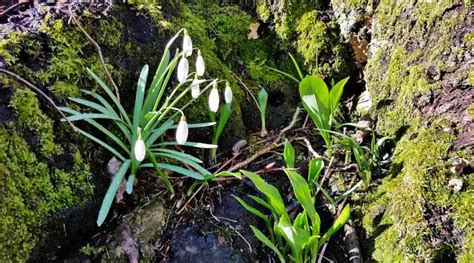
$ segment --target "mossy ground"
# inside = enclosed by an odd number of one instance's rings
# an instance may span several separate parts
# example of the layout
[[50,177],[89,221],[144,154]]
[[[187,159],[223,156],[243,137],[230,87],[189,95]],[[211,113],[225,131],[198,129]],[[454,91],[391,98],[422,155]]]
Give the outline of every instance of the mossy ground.
[[[456,256],[460,262],[468,262],[472,257],[473,246],[472,239],[473,228],[465,222],[474,220],[474,214],[466,209],[467,202],[472,202],[472,175],[461,175],[465,183],[461,192],[454,193],[448,189],[448,180],[456,177],[449,170],[454,157],[461,154],[452,148],[459,127],[458,120],[448,119],[434,113],[425,113],[420,98],[429,97],[439,90],[464,85],[468,76],[459,57],[472,48],[472,44],[454,39],[464,39],[463,29],[473,6],[457,2],[445,1],[438,3],[425,2],[414,4],[409,1],[381,1],[377,6],[374,17],[374,28],[372,43],[372,55],[364,72],[374,108],[373,116],[377,121],[377,129],[379,133],[400,138],[393,160],[391,175],[383,180],[381,186],[368,197],[362,211],[364,216],[363,225],[372,249],[369,256],[378,261],[385,262],[445,260]],[[446,212],[450,222],[454,221],[454,233],[462,233],[462,238],[441,236],[437,234],[439,229],[448,228],[447,223],[434,224],[431,218],[437,216],[431,207],[437,207]],[[467,111],[460,109],[459,117]]]

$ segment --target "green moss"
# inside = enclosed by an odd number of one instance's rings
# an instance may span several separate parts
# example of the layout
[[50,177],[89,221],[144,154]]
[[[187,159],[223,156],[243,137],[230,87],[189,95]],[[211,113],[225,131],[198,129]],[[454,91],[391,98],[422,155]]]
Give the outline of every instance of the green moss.
[[268,22],[268,21],[270,18],[271,14],[269,6],[267,5],[265,0],[257,0],[256,3],[256,11],[257,13],[259,18],[264,22]]
[[[462,9],[461,13],[450,12],[446,16],[445,11],[451,8],[454,4],[448,1],[440,3],[431,3],[425,2],[414,5],[407,1],[382,1],[377,7],[377,11],[374,18],[376,25],[374,32],[373,48],[374,52],[365,69],[365,75],[368,87],[374,106],[380,109],[377,113],[377,126],[381,133],[393,135],[401,128],[409,125],[416,124],[419,117],[419,112],[414,106],[414,98],[441,87],[442,81],[438,79],[429,80],[427,74],[428,68],[433,68],[437,72],[450,72],[458,70],[456,63],[443,58],[443,54],[451,53],[451,34],[465,18],[467,13],[467,8]],[[403,10],[412,10],[412,16],[417,18],[416,23],[412,24],[412,19],[399,19]],[[436,31],[427,31],[426,28],[436,27]],[[435,23],[443,16],[442,23]],[[457,78],[462,79],[462,73]],[[419,42],[412,42],[415,38]],[[406,28],[412,28],[407,32]],[[435,34],[429,32],[440,32]]]
[[[439,248],[433,247],[427,242],[431,233],[424,215],[427,204],[444,207],[452,206],[453,202],[448,193],[447,182],[448,169],[442,161],[447,157],[453,137],[444,130],[442,125],[434,125],[433,127],[419,131],[411,130],[409,135],[398,142],[392,167],[393,178],[386,178],[371,200],[373,200],[364,210],[364,226],[369,236],[377,232],[377,228],[386,225],[390,226],[379,235],[375,237],[373,258],[378,261],[385,262],[398,261],[401,257],[405,261],[435,258]],[[374,226],[374,218],[383,213],[383,217],[378,225]]]
[[41,111],[38,99],[37,99],[35,94],[31,91],[17,88],[10,102],[9,106],[14,109],[19,123],[26,129],[31,131],[34,135],[38,139],[42,154],[46,157],[50,157],[54,154],[61,154],[61,148],[54,143],[53,124],[52,120]]
[[298,35],[296,43],[297,50],[304,60],[305,64],[313,74],[317,74],[326,77],[334,77],[337,79],[348,74],[348,67],[344,57],[344,50],[346,49],[339,41],[340,37],[339,34],[338,25],[335,21],[325,22],[319,19],[319,11],[315,10],[306,13],[302,15],[296,28]]
[[27,259],[35,246],[45,238],[44,225],[50,218],[51,214],[57,214],[65,208],[83,203],[89,199],[93,192],[90,182],[92,174],[88,165],[84,163],[78,150],[74,154],[74,164],[71,169],[65,170],[50,167],[38,158],[36,154],[31,151],[29,146],[13,127],[2,127],[0,131],[0,175],[0,193],[2,197],[0,201],[0,211],[2,215],[0,222],[0,258],[7,261],[23,261]]

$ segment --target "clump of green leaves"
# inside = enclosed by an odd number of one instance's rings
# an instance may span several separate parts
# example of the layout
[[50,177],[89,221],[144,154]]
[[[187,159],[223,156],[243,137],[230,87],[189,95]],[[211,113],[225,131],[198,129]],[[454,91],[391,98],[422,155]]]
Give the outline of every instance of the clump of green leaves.
[[[188,129],[208,127],[216,123],[208,123],[188,124],[183,111],[188,106],[201,94],[218,81],[197,79],[204,74],[204,63],[199,51],[196,63],[197,72],[189,73],[189,63],[187,58],[193,54],[192,41],[184,28],[174,35],[166,46],[151,85],[146,90],[149,67],[145,65],[142,70],[138,81],[132,118],[128,115],[121,103],[104,81],[99,78],[94,72],[88,69],[89,73],[105,93],[107,98],[91,90],[81,90],[92,99],[70,98],[74,102],[92,111],[84,113],[68,108],[60,108],[64,112],[71,115],[66,119],[71,122],[82,120],[88,123],[104,134],[110,140],[110,144],[89,133],[76,127],[78,132],[97,143],[109,151],[121,161],[121,165],[113,179],[102,202],[97,221],[99,226],[103,223],[113,202],[115,195],[126,176],[126,193],[132,193],[136,176],[139,170],[143,168],[154,168],[170,191],[174,191],[172,186],[162,169],[167,170],[199,180],[206,180],[212,178],[212,174],[201,165],[202,161],[191,155],[181,152],[166,147],[180,145],[207,149],[218,147],[214,145],[187,141]],[[167,96],[163,98],[171,77],[177,66],[177,79],[179,83]],[[170,47],[183,32],[183,49],[176,51],[175,56],[171,57]],[[97,121],[98,119],[111,121],[121,133],[115,134]],[[176,141],[162,141],[163,135],[170,130],[175,130]],[[192,99],[186,103],[181,102],[193,89]],[[201,91],[198,85],[206,82],[210,83]],[[184,105],[179,109],[177,105]]]
[[344,87],[349,78],[345,78],[334,85],[330,91],[325,83],[321,78],[314,76],[307,76],[299,83],[299,91],[304,106],[324,140],[327,148],[329,149],[333,143],[331,135],[328,131],[330,131],[334,120],[334,116],[342,95]]
[[263,194],[264,199],[253,195],[248,196],[271,213],[271,218],[263,212],[252,206],[239,197],[234,196],[239,203],[248,211],[264,221],[269,235],[269,237],[253,225],[251,228],[257,238],[276,253],[281,262],[285,262],[289,260],[297,263],[310,262],[316,262],[319,250],[329,238],[335,234],[347,221],[350,217],[350,209],[349,204],[345,206],[330,228],[323,235],[321,232],[321,220],[315,208],[315,195],[313,195],[306,179],[294,171],[286,168],[285,172],[291,183],[296,198],[302,210],[297,214],[295,218],[291,218],[287,211],[282,198],[277,188],[268,183],[257,174],[246,171],[241,171],[246,177],[250,179],[259,191]]

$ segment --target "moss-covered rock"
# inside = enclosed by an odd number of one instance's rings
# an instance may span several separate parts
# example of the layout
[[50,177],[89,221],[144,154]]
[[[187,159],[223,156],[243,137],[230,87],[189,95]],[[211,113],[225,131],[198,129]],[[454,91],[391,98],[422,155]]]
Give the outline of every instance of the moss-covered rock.
[[[474,228],[466,222],[474,220],[474,214],[467,207],[473,196],[472,174],[457,175],[450,171],[454,158],[461,155],[472,156],[472,130],[472,117],[468,114],[473,102],[473,91],[467,77],[473,66],[467,58],[472,56],[473,45],[466,40],[472,20],[473,9],[469,1],[414,2],[408,1],[380,1],[373,11],[373,28],[371,46],[371,56],[364,71],[368,89],[374,106],[372,113],[377,122],[377,129],[379,133],[399,138],[391,169],[391,175],[383,179],[375,192],[369,195],[362,209],[364,227],[368,241],[367,248],[370,252],[369,257],[382,262],[402,262],[444,260],[456,258],[461,262],[470,262],[474,249],[472,239]],[[454,192],[448,186],[448,181],[459,176],[465,184],[460,192]]]
[[280,46],[285,47],[291,47],[295,49],[300,58],[304,63],[309,73],[320,75],[327,79],[339,79],[349,76],[351,69],[351,57],[350,50],[340,35],[340,30],[339,25],[328,4],[323,1],[301,1],[295,0],[281,1],[277,3],[271,3],[263,0],[261,1],[256,1],[256,10],[257,14],[263,21],[272,22],[275,26],[275,31],[281,40]]

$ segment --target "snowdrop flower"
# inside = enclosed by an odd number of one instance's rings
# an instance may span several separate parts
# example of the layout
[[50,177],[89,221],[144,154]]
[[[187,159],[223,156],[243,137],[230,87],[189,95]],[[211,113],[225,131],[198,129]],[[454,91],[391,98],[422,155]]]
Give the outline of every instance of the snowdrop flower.
[[197,75],[202,77],[204,75],[205,69],[204,59],[203,58],[200,50],[199,49],[198,54],[196,61],[196,73]]
[[141,162],[144,160],[146,151],[145,144],[143,140],[142,141],[141,136],[139,136],[139,139],[135,142],[134,151],[135,159],[140,162]]
[[200,82],[196,77],[191,84],[191,94],[193,99],[195,99],[199,96],[200,92]]
[[215,82],[211,91],[209,95],[209,102],[208,100],[209,107],[212,112],[217,112],[219,105],[219,94],[217,88],[217,83]]
[[177,78],[179,82],[179,83],[183,83],[186,81],[189,71],[189,63],[186,57],[184,55],[180,60],[178,64],[177,73]]
[[225,101],[227,104],[230,104],[232,100],[233,96],[232,89],[230,87],[228,82],[226,82],[226,86],[224,91],[224,95]]
[[192,41],[190,37],[187,32],[187,30],[184,30],[183,43],[183,48],[182,48],[185,53],[186,56],[188,57],[192,55],[193,50],[193,46]]
[[186,143],[188,136],[188,127],[185,116],[183,114],[178,124],[176,131],[176,142],[180,145],[184,145],[182,144]]

